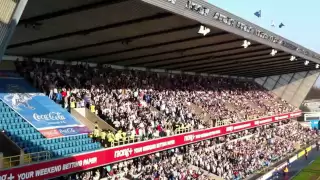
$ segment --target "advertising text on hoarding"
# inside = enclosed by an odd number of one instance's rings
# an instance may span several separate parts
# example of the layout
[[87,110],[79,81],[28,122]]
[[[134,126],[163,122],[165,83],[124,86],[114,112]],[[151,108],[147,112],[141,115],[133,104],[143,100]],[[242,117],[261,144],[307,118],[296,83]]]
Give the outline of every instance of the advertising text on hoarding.
[[74,168],[82,166],[85,166],[93,164],[97,164],[98,160],[97,157],[91,157],[93,158],[88,158],[86,159],[68,163],[64,164],[61,164],[48,167],[31,171],[25,172],[20,173],[15,176],[11,174],[5,174],[0,176],[0,180],[14,180],[16,179],[21,180],[25,180],[37,178],[37,179],[40,177],[45,175],[58,173],[58,172]]
[[258,120],[247,121],[234,124],[196,131],[184,134],[181,134],[173,136],[125,145],[121,147],[104,149],[102,150],[76,155],[72,157],[67,157],[63,159],[41,162],[35,164],[18,167],[6,170],[0,170],[0,180],[15,180],[19,179],[23,180],[36,179],[47,179],[51,177],[62,176],[62,175],[72,173],[81,170],[85,170],[100,166],[102,166],[119,161],[160,151],[185,145],[191,142],[195,142],[220,136],[232,133],[234,131],[238,131],[256,127],[259,125],[271,122],[276,122],[276,116],[278,121],[284,120],[293,116],[300,116],[301,112],[293,112],[270,117],[262,118]]

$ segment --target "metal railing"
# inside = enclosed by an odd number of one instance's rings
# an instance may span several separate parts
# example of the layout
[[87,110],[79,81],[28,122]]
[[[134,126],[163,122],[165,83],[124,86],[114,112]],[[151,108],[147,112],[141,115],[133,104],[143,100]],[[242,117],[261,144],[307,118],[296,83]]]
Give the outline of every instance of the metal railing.
[[[52,155],[51,152],[47,151],[40,151],[42,152],[38,152],[20,155],[6,157],[0,158],[0,162],[3,162],[3,168],[10,168],[16,166],[38,162],[47,160],[52,159]],[[110,145],[105,148],[113,147],[121,145],[129,144],[138,142],[143,141],[149,140],[151,138],[149,138],[145,136],[141,137],[142,136],[137,136],[133,138],[129,136],[124,139],[123,139],[109,143]],[[174,131],[170,130],[175,134],[179,134],[189,132],[192,130],[192,127],[182,127],[184,128],[179,128]],[[163,138],[160,136],[155,138],[153,137],[152,139]],[[172,134],[168,134],[167,136],[174,135]],[[22,159],[21,155],[22,156],[24,157]]]
[[[111,147],[113,147],[121,145],[129,144],[138,142],[142,141],[151,140],[151,139],[147,137],[145,136],[137,136],[133,138],[129,136],[124,139],[117,141],[111,142]],[[189,132],[192,130],[192,127],[186,127],[182,128],[179,128],[172,132],[174,132],[174,134],[178,134]],[[152,139],[163,138],[160,136],[158,137],[153,137]],[[166,135],[168,136],[173,135],[173,134],[169,134],[171,135]]]
[[[5,157],[4,156],[1,160],[0,158],[0,162],[3,162],[3,168],[10,168],[12,167],[21,165],[26,164],[31,164],[31,163],[43,161],[51,159],[51,153],[48,151],[42,151],[40,152],[31,153],[27,154],[13,156]],[[23,156],[23,160],[22,158],[21,156]]]
[[224,119],[226,120],[217,120],[215,124],[215,127],[217,127],[231,124],[230,120],[228,119]]
[[224,125],[228,125],[236,123],[249,121],[256,120],[269,117],[272,116],[276,115],[273,113],[271,113],[265,116],[259,117],[255,115],[249,116],[244,120],[243,121],[231,122],[231,119],[217,120],[216,119],[215,127],[224,126]]
[[141,141],[141,138],[137,137],[131,138],[133,137],[128,136],[130,137],[127,137],[124,139],[117,141],[111,142],[111,147],[122,145],[133,143],[135,143]]
[[192,127],[184,127],[182,128],[177,129],[173,132],[175,132],[175,134],[179,134],[189,132],[192,130]]

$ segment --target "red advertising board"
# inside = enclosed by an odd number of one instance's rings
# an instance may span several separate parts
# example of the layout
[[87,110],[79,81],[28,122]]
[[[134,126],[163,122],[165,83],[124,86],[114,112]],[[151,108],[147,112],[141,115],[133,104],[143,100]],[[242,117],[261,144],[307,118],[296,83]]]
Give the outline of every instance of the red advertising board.
[[190,132],[173,136],[156,139],[112,148],[105,149],[84,154],[81,154],[70,157],[28,165],[18,167],[0,171],[0,180],[10,180],[45,179],[63,175],[109,164],[114,162],[121,161],[140,156],[145,155],[159,151],[169,149],[207,139],[216,137],[243,130],[252,128],[266,124],[300,116],[301,111],[294,112],[255,120],[232,124],[227,126],[223,126]]

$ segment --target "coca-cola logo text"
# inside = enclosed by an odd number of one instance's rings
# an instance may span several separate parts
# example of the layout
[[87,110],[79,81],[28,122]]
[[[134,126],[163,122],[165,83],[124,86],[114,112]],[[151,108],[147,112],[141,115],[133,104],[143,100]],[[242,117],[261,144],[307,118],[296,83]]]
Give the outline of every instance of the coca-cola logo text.
[[61,113],[57,112],[51,112],[47,114],[39,114],[35,113],[33,114],[33,118],[38,121],[61,121],[66,119]]
[[45,137],[49,138],[52,138],[61,136],[61,134],[56,129],[52,129],[50,130],[44,130],[40,131],[42,135],[43,134]]
[[72,128],[67,128],[65,129],[59,129],[60,133],[67,134],[74,133],[78,133]]

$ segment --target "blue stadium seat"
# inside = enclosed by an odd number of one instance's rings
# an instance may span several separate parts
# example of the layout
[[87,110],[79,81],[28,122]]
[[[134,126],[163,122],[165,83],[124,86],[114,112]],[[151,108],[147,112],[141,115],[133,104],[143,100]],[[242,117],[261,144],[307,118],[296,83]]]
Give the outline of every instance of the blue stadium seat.
[[79,153],[93,150],[98,149],[103,147],[98,143],[93,143],[91,138],[90,138],[85,134],[75,136],[65,137],[53,139],[47,139],[19,115],[4,103],[0,99],[0,129],[3,129],[11,140],[13,141],[21,148],[27,153],[31,153],[44,151],[48,151],[52,152],[52,157],[60,157],[67,156],[71,154]]

